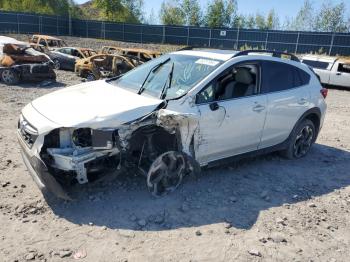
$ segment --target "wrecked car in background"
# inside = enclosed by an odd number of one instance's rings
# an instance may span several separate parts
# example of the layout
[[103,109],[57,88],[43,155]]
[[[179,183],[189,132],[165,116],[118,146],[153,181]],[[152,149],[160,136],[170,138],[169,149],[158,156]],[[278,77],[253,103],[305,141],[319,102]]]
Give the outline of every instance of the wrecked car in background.
[[67,45],[64,40],[54,37],[46,35],[34,35],[29,39],[29,43],[38,44],[42,45],[46,47],[50,50],[54,50],[54,49],[67,46]]
[[162,196],[177,188],[185,176],[198,172],[201,167],[215,165],[234,156],[250,153],[264,153],[279,150],[289,159],[300,158],[306,155],[315,141],[323,123],[326,107],[324,100],[326,94],[314,73],[292,55],[292,60],[262,54],[217,50],[195,50],[170,53],[146,63],[117,78],[84,83],[48,94],[33,101],[22,110],[18,123],[18,139],[21,146],[23,159],[31,175],[43,191],[50,191],[60,198],[70,199],[64,187],[73,183],[84,184],[102,175],[121,172],[139,173],[145,176],[148,189],[154,196]]
[[39,52],[30,47],[28,43],[21,42],[9,37],[0,36],[0,80],[7,84],[11,85],[16,84],[22,81],[32,81],[55,80],[57,76],[53,70],[53,63],[49,57],[45,54]]
[[334,57],[315,55],[306,55],[302,57],[302,62],[312,67],[315,72],[319,77],[320,81],[323,85],[335,86],[350,89],[350,58],[346,57]]
[[107,78],[118,76],[127,72],[139,65],[143,63],[136,58],[124,56],[113,54],[99,54],[88,58],[79,60],[76,62],[75,69],[76,74],[81,77],[85,78],[89,81],[98,80],[98,79]]
[[145,62],[149,61],[158,57],[162,55],[163,54],[159,52],[146,49],[132,48],[126,48],[111,46],[103,46],[101,50],[101,54],[118,54],[130,57],[134,57],[139,59],[140,61]]
[[74,71],[76,62],[81,59],[84,59],[92,56],[97,54],[97,52],[92,49],[88,48],[62,47],[64,48],[60,48],[53,50],[55,51],[51,51],[51,57],[54,63],[55,67],[55,69],[63,69],[67,70]]

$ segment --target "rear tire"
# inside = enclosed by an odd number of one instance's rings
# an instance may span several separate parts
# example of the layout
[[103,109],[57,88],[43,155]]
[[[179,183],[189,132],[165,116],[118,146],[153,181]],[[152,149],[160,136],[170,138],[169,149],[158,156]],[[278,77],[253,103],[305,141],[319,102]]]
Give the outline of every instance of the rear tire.
[[8,85],[14,85],[18,83],[20,78],[18,73],[11,69],[4,69],[1,74],[1,78],[4,83]]
[[298,159],[306,156],[308,153],[313,143],[315,142],[316,138],[316,129],[314,123],[310,120],[309,119],[305,119],[299,124],[294,128],[291,134],[289,143],[288,148],[281,152],[283,156],[287,158],[288,159]]

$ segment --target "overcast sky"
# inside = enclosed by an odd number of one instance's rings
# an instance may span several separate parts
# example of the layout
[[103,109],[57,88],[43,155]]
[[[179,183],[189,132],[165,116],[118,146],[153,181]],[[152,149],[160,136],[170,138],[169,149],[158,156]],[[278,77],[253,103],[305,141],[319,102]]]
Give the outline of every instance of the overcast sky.
[[[298,11],[303,4],[305,0],[238,0],[238,9],[239,13],[246,14],[254,14],[258,12],[263,14],[267,14],[269,10],[274,9],[279,15],[282,21],[287,17],[293,17]],[[157,16],[162,2],[164,0],[144,0],[145,11],[146,17],[151,13],[152,8]],[[319,0],[314,0],[313,3],[316,9],[320,7],[323,1]],[[205,8],[209,0],[199,0],[203,8]],[[82,3],[87,2],[87,0],[75,0],[76,3]],[[337,3],[341,2],[341,0],[332,0],[331,3]],[[347,4],[347,13],[350,14],[349,4]],[[346,0],[345,3],[348,1],[350,0]]]

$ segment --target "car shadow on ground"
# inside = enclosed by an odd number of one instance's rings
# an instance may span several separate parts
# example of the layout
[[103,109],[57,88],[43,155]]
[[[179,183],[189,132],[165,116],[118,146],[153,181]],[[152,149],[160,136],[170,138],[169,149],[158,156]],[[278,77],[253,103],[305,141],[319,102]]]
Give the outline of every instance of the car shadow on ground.
[[72,193],[75,200],[71,202],[65,202],[54,198],[47,199],[50,206],[55,214],[73,223],[82,225],[92,223],[99,226],[105,226],[112,229],[123,229],[156,231],[226,222],[231,223],[233,227],[241,229],[249,229],[254,225],[261,211],[287,204],[291,204],[329,193],[333,191],[350,185],[349,171],[350,167],[350,152],[336,148],[315,144],[307,157],[297,160],[286,160],[274,154],[243,160],[238,163],[223,167],[204,170],[198,179],[188,179],[181,188],[171,194],[161,198],[153,198],[146,189],[145,177],[122,175],[111,181],[101,181],[75,187]]
[[45,81],[37,82],[32,82],[20,83],[17,85],[18,87],[27,88],[42,88],[49,89],[54,88],[65,87],[67,86],[65,83],[53,81],[51,80],[43,80]]

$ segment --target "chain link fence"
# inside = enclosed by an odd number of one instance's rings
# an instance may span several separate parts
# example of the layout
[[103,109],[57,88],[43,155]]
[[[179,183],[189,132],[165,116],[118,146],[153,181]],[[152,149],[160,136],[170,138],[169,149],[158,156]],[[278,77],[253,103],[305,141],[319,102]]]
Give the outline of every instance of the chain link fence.
[[319,53],[331,55],[350,55],[350,33],[344,33],[311,32],[270,30],[237,29],[225,28],[214,28],[178,26],[171,26],[117,23],[102,21],[71,19],[67,17],[41,15],[24,13],[6,12],[0,11],[0,33],[7,33],[32,34],[37,33],[42,34],[72,36],[95,38],[140,43],[155,43],[164,44],[187,45],[198,47],[218,48],[227,49],[266,49],[280,51],[286,51],[292,53]]

